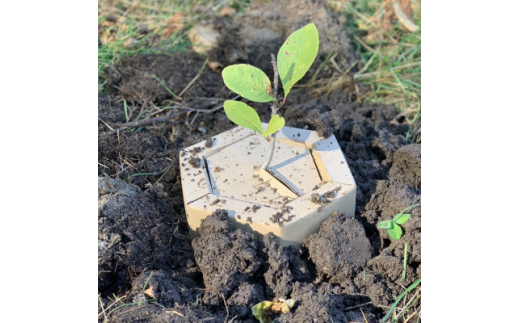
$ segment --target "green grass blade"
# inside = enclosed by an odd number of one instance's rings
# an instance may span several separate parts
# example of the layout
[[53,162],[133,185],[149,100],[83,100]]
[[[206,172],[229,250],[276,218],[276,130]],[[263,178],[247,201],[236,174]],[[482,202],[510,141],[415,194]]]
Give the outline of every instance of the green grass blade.
[[396,300],[390,308],[386,315],[385,316],[381,321],[381,323],[384,323],[390,316],[392,312],[395,308],[397,305],[406,294],[412,290],[418,285],[420,284],[421,280],[421,278],[420,278],[416,281],[406,289],[403,293],[398,296]]
[[152,74],[152,77],[159,82],[159,84],[163,86],[167,92],[175,98],[178,99],[178,96],[171,91],[171,90],[165,83],[165,82],[160,79],[154,74]]
[[142,289],[143,294],[144,293],[149,282],[153,275],[153,271],[152,271],[147,279]]
[[124,179],[125,181],[137,176],[157,176],[162,174],[166,171],[172,166],[170,165],[169,165],[159,172],[155,173],[139,173],[131,175]]

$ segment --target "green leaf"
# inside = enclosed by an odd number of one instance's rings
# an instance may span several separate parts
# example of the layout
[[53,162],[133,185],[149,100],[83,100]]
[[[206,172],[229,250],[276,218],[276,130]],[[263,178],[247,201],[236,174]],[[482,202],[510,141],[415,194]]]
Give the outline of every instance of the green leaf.
[[263,134],[263,136],[268,136],[274,133],[279,130],[285,125],[285,121],[283,117],[281,117],[278,115],[274,115],[269,122],[268,126],[266,130]]
[[245,128],[250,129],[256,131],[262,135],[263,131],[260,119],[257,113],[253,108],[242,102],[236,101],[228,100],[224,102],[224,109],[227,116],[230,120],[236,124]]
[[272,321],[271,317],[264,312],[264,310],[268,307],[274,303],[269,301],[264,301],[257,304],[252,307],[252,312],[255,317],[258,320],[262,323],[271,323]]
[[261,70],[251,65],[245,64],[238,64],[226,67],[222,72],[224,82],[228,88],[245,98],[257,102],[265,102],[276,101],[272,94],[271,82],[265,73]]
[[393,222],[394,222],[398,224],[405,224],[403,223],[407,222],[411,215],[409,214],[405,214],[399,213],[393,218]]
[[391,229],[393,224],[392,221],[388,220],[387,221],[383,221],[379,223],[378,222],[377,228],[382,229]]
[[397,225],[393,225],[393,227],[387,231],[389,235],[392,239],[398,240],[402,236],[402,232],[403,232],[401,227],[400,226],[396,224]]
[[317,29],[315,25],[312,23],[294,32],[289,36],[280,49],[277,56],[277,64],[280,76],[286,97],[295,83],[296,83],[304,76],[311,66],[317,56],[319,45],[319,37]]

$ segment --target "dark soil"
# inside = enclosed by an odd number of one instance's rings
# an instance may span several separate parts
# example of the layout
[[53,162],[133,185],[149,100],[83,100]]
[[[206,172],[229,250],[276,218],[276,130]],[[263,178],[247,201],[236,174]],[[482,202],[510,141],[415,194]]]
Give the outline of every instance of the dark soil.
[[[221,111],[178,116],[168,124],[162,123],[155,126],[117,130],[118,124],[127,122],[122,98],[134,114],[158,112],[155,116],[164,116],[168,111],[145,111],[152,103],[160,106],[175,100],[150,74],[155,74],[175,93],[179,93],[197,74],[205,59],[194,53],[136,56],[106,70],[108,93],[99,95],[99,120],[98,162],[99,188],[98,281],[100,322],[231,322],[257,322],[251,314],[251,306],[276,297],[295,299],[297,303],[290,313],[272,317],[277,322],[365,322],[360,307],[369,323],[379,321],[398,295],[421,275],[421,208],[410,209],[411,219],[403,225],[404,235],[400,240],[391,240],[385,231],[377,230],[376,224],[421,201],[421,144],[404,145],[407,126],[398,122],[396,107],[353,102],[349,91],[334,91],[328,95],[313,97],[303,90],[292,92],[281,112],[288,126],[329,131],[335,135],[344,152],[358,187],[355,219],[347,218],[339,213],[332,216],[299,248],[278,246],[273,235],[267,235],[261,239],[241,230],[233,230],[223,210],[206,219],[199,230],[200,236],[192,241],[189,237],[179,178],[178,150],[234,127]],[[223,37],[219,48],[210,53],[211,58],[225,64],[245,62],[259,66],[269,65],[268,56],[291,31],[311,21],[318,26],[321,42],[318,60],[322,62],[332,47],[342,53],[336,62],[347,67],[356,59],[340,21],[326,11],[320,1],[299,1],[292,5],[273,3],[269,6],[255,5],[243,15],[215,22]],[[219,73],[206,69],[183,96],[182,103],[189,107],[214,98],[226,99],[234,96],[224,85]],[[401,282],[405,243],[409,244],[406,281]],[[265,121],[269,112],[268,106],[258,105],[261,117]],[[330,77],[332,72],[325,69],[319,77]],[[241,29],[248,22],[250,27]]]

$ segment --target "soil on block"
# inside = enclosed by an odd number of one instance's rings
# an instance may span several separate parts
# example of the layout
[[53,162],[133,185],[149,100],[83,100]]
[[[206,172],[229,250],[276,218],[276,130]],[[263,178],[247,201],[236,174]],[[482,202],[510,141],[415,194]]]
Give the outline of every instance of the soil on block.
[[[410,221],[403,224],[404,235],[398,240],[391,239],[385,231],[375,228],[379,222],[390,219],[405,208],[421,202],[421,144],[404,144],[408,126],[400,123],[396,107],[353,102],[349,91],[336,91],[320,97],[311,97],[304,91],[292,92],[281,112],[288,126],[334,135],[345,157],[356,185],[356,205],[353,219],[340,210],[331,216],[299,247],[282,245],[273,233],[258,236],[242,229],[235,229],[223,204],[201,222],[196,239],[190,237],[181,184],[181,165],[178,160],[181,151],[199,142],[213,143],[217,135],[235,127],[220,111],[177,117],[171,123],[116,131],[117,126],[127,121],[123,104],[118,99],[125,98],[137,115],[142,105],[173,99],[156,87],[153,96],[139,96],[156,82],[149,74],[157,74],[177,94],[195,77],[204,60],[194,53],[169,56],[136,56],[113,68],[126,74],[123,78],[107,73],[107,84],[111,84],[109,94],[99,94],[99,144],[98,281],[100,322],[246,322],[259,322],[252,316],[251,307],[262,301],[276,298],[291,298],[297,302],[288,314],[272,315],[273,322],[365,322],[379,322],[398,295],[421,276],[421,208],[410,209]],[[283,15],[284,5],[254,6],[241,17],[231,18],[217,26],[222,35],[233,35],[248,21],[256,28],[263,21],[269,21],[258,35],[271,36],[282,41],[297,26],[315,21],[321,36],[323,30],[336,30],[342,41],[327,37],[321,37],[321,44],[351,48],[340,23],[326,11],[322,2],[301,1],[292,15],[285,15],[292,20],[269,18]],[[217,98],[230,100],[234,95],[225,88],[219,73],[206,69],[182,98],[188,106]],[[231,37],[223,37],[222,44],[210,55],[225,65],[240,62],[256,64],[267,60],[253,56],[255,48],[245,37],[233,38],[233,45],[228,47]],[[405,243],[408,249],[406,278],[401,282]],[[203,161],[187,160],[189,167],[204,166]],[[270,109],[265,105],[261,118],[268,119]],[[232,48],[240,49],[234,61],[230,60]],[[323,194],[312,197],[316,203],[323,203]],[[346,58],[346,66],[354,56],[337,56]],[[164,64],[170,68],[158,71]],[[260,104],[255,110],[263,111]],[[280,46],[276,42],[273,52]]]

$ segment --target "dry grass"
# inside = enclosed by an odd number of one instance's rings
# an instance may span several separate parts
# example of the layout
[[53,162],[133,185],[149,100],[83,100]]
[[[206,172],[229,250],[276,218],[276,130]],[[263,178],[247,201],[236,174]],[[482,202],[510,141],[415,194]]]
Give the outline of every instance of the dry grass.
[[98,69],[99,83],[102,87],[103,81],[102,71],[105,67],[119,62],[124,58],[139,54],[177,52],[188,51],[191,45],[187,38],[188,30],[197,22],[204,22],[210,14],[217,12],[225,6],[230,6],[240,11],[250,2],[243,0],[238,1],[222,0],[114,0],[99,0],[98,5]]
[[[363,67],[353,78],[357,84],[362,84],[367,90],[360,99],[364,99],[372,102],[396,105],[412,126],[409,135],[411,141],[420,142],[421,76],[421,31],[409,32],[396,18],[387,17],[392,7],[392,1],[385,2],[373,0],[368,1],[348,2],[345,9],[348,27],[353,36],[353,40],[358,48]],[[419,27],[421,26],[420,1],[411,1],[411,7],[414,12],[414,20]]]
[[[346,70],[339,69],[334,63],[334,56],[329,57],[325,64],[329,64],[338,71],[334,78],[313,80],[305,86],[311,88],[315,95],[327,94],[336,89],[346,90],[353,94],[359,102],[367,101],[379,104],[394,104],[410,125],[410,130],[407,136],[407,142],[421,142],[421,37],[420,30],[413,32],[407,31],[397,18],[389,15],[392,5],[392,1],[371,0],[363,1],[341,0],[332,1],[328,2],[330,8],[340,14],[344,14],[346,18],[346,26],[357,49],[360,59],[357,72],[353,74],[351,67]],[[414,21],[420,28],[420,0],[412,0],[411,5],[414,12]]]

